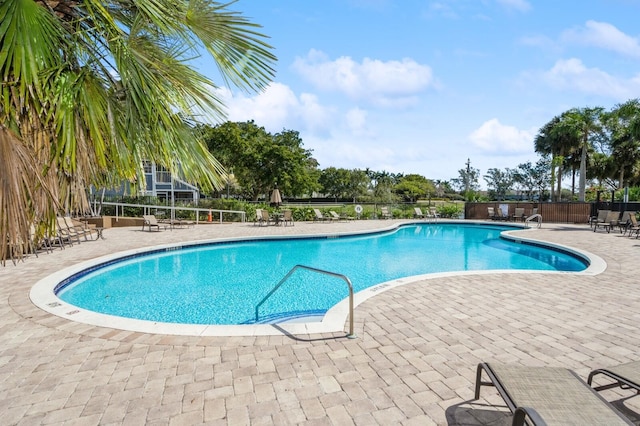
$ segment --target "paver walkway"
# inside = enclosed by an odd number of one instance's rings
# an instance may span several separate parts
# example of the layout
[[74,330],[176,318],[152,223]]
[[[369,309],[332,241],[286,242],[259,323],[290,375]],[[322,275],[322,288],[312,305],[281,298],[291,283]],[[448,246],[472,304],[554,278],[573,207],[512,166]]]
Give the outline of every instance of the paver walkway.
[[[640,288],[638,280],[639,241],[615,233],[592,233],[586,225],[548,225],[527,235],[593,252],[608,262],[607,271],[595,277],[566,274],[516,273],[445,277],[413,283],[381,293],[356,307],[357,339],[345,339],[343,334],[299,336],[221,337],[191,337],[145,334],[84,325],[65,320],[42,311],[29,302],[28,289],[39,279],[65,266],[112,252],[162,243],[221,237],[283,233],[306,234],[389,227],[391,220],[325,224],[297,223],[295,227],[255,227],[249,224],[200,225],[195,228],[160,232],[142,232],[137,228],[105,229],[106,240],[87,242],[0,269],[0,424],[137,425],[273,425],[298,424],[321,425],[492,425],[509,424],[506,409],[494,389],[484,388],[481,400],[472,402],[476,363],[490,360],[527,365],[562,366],[576,370],[583,378],[594,368],[640,359],[639,349]],[[604,391],[602,395],[637,421],[640,410],[640,398],[632,398],[632,391]]]

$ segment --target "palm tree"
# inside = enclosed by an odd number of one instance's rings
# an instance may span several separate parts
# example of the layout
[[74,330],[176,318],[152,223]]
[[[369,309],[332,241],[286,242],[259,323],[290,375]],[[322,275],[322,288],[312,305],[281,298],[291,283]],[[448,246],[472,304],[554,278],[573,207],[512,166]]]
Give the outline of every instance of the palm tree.
[[579,135],[580,164],[579,181],[579,201],[585,202],[586,184],[586,178],[587,152],[591,146],[590,143],[591,138],[602,133],[602,126],[601,121],[604,110],[602,107],[595,107],[591,108],[588,107],[584,108],[575,108],[568,111],[564,114],[567,121],[568,126]]
[[640,99],[633,99],[621,104],[617,105],[611,112],[604,114],[604,123],[610,135],[609,145],[611,149],[612,163],[616,167],[618,174],[618,187],[622,188],[624,185],[625,174],[630,175],[640,160],[640,132],[635,133],[636,129],[640,130]]
[[119,0],[21,0],[0,2],[0,71],[2,80],[0,114],[0,260],[8,257],[5,241],[26,240],[31,223],[52,227],[58,211],[84,211],[86,207],[86,189],[89,184],[104,185],[124,179],[132,181],[141,174],[142,160],[155,161],[175,173],[179,167],[188,179],[207,189],[224,186],[226,174],[222,166],[208,151],[194,128],[198,119],[217,120],[223,118],[223,105],[214,93],[215,84],[195,70],[190,62],[203,48],[213,58],[226,84],[233,84],[247,91],[263,90],[273,77],[275,57],[254,24],[227,8],[231,5],[208,0],[140,0],[135,2]]
[[[575,129],[567,119],[565,112],[559,116],[555,117],[543,126],[538,132],[534,140],[535,151],[545,156],[550,156],[551,180],[551,196],[552,200],[557,201],[561,194],[561,185],[563,174],[563,167],[565,163],[565,157],[571,155],[578,143],[577,135]],[[554,191],[553,186],[555,182],[558,188]]]

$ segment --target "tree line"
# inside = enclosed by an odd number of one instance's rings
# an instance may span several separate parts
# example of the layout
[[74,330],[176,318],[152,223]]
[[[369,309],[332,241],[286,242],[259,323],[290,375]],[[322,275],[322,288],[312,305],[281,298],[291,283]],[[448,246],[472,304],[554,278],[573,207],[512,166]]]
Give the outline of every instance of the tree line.
[[[597,191],[614,191],[630,186],[630,199],[637,199],[640,194],[640,112],[640,99],[631,99],[608,110],[601,107],[572,108],[554,117],[540,128],[533,141],[535,150],[542,157],[534,164],[528,162],[513,168],[500,169],[490,168],[483,177],[487,185],[489,198],[501,200],[514,192],[528,199],[535,197],[540,200],[558,201],[562,199],[584,201],[594,198]],[[470,161],[466,161],[466,168],[459,170],[459,177],[454,180],[464,193],[467,200],[476,198],[479,185],[480,171],[470,166]],[[570,189],[563,189],[562,185],[569,177],[571,181]]]
[[579,179],[578,186],[578,201],[585,201],[588,181],[595,188],[613,190],[640,184],[640,100],[632,99],[607,110],[601,107],[572,108],[553,118],[540,129],[534,140],[535,150],[549,162],[551,199],[558,200],[561,192],[561,184],[565,175],[571,175],[571,193],[575,195],[576,175]]
[[339,168],[331,167],[320,169],[317,161],[312,156],[312,151],[305,149],[298,132],[286,129],[273,135],[253,121],[245,122],[228,122],[215,126],[201,126],[199,129],[210,151],[228,168],[228,181],[226,186],[211,194],[215,197],[223,196],[227,192],[235,197],[255,201],[266,198],[273,189],[277,188],[289,198],[309,197],[315,195],[342,200],[361,201],[413,201],[448,194],[455,197],[455,190],[451,188],[448,182],[433,181],[417,174],[396,174],[384,171]]
[[[241,122],[227,122],[216,126],[204,125],[199,127],[208,148],[228,170],[227,185],[209,194],[214,197],[224,197],[225,193],[235,198],[255,201],[266,200],[270,192],[277,187],[287,198],[297,198],[317,196],[338,200],[388,202],[415,202],[420,199],[441,198],[460,200],[477,200],[486,196],[480,193],[478,181],[480,174],[467,160],[466,168],[459,171],[459,177],[449,180],[433,180],[419,174],[394,173],[369,169],[353,169],[330,167],[320,169],[310,150],[304,148],[298,132],[286,129],[273,135],[253,121]],[[515,185],[529,200],[536,190],[542,192],[548,181],[548,163],[541,159],[537,164],[525,163],[512,170],[489,169],[484,177],[489,187],[489,197],[503,197]]]
[[[640,100],[632,99],[607,111],[601,107],[572,108],[553,118],[540,128],[533,142],[535,150],[541,157],[534,163],[528,162],[506,169],[489,168],[484,175],[467,160],[464,168],[458,170],[458,176],[449,180],[433,180],[418,174],[393,173],[368,169],[350,169],[331,167],[320,169],[310,150],[305,149],[298,132],[289,129],[273,135],[252,121],[241,123],[228,122],[217,126],[204,126],[200,128],[209,149],[222,164],[226,165],[232,179],[228,179],[227,190],[237,197],[256,201],[277,187],[288,197],[307,197],[317,194],[336,199],[359,201],[405,201],[412,202],[433,197],[472,201],[489,200],[501,200],[513,195],[524,200],[557,201],[563,199],[583,201],[598,190],[614,190],[628,186],[640,186]],[[563,191],[561,183],[571,176],[571,189]],[[480,191],[480,177],[486,182],[487,192]]]

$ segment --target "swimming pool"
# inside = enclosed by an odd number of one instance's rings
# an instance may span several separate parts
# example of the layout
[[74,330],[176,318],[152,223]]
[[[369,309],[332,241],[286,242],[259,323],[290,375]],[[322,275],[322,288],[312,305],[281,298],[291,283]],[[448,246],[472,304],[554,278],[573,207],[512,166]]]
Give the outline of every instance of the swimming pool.
[[[206,325],[217,324],[250,324],[256,322],[255,306],[294,265],[301,264],[346,275],[352,280],[355,292],[405,277],[460,271],[513,270],[563,271],[582,271],[588,266],[585,258],[562,248],[551,248],[500,238],[501,232],[511,229],[503,226],[468,224],[413,224],[382,232],[351,236],[252,240],[185,247],[174,246],[143,255],[137,254],[73,274],[56,285],[57,297],[72,306],[113,316],[165,323]],[[295,273],[273,296],[260,306],[257,322],[276,322],[298,316],[320,316],[347,296],[346,284],[337,279],[304,271]]]

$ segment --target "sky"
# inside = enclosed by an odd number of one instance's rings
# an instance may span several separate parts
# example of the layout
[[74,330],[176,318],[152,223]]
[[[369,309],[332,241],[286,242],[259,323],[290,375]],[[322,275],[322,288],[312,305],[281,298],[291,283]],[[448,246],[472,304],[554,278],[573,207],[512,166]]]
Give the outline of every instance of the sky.
[[512,168],[529,161],[534,163],[540,158],[534,151],[534,138],[540,128],[558,114],[575,107],[601,106],[608,110],[627,100],[640,97],[640,0],[240,0],[229,7],[260,26],[278,59],[274,81],[262,93],[247,93],[224,86],[213,63],[202,58],[196,63],[199,70],[221,86],[218,91],[227,108],[227,120],[241,122],[251,120],[273,134],[286,129],[298,131],[305,149],[311,150],[321,169],[331,167],[419,174],[434,180],[456,179],[468,160],[483,175],[491,168]]

